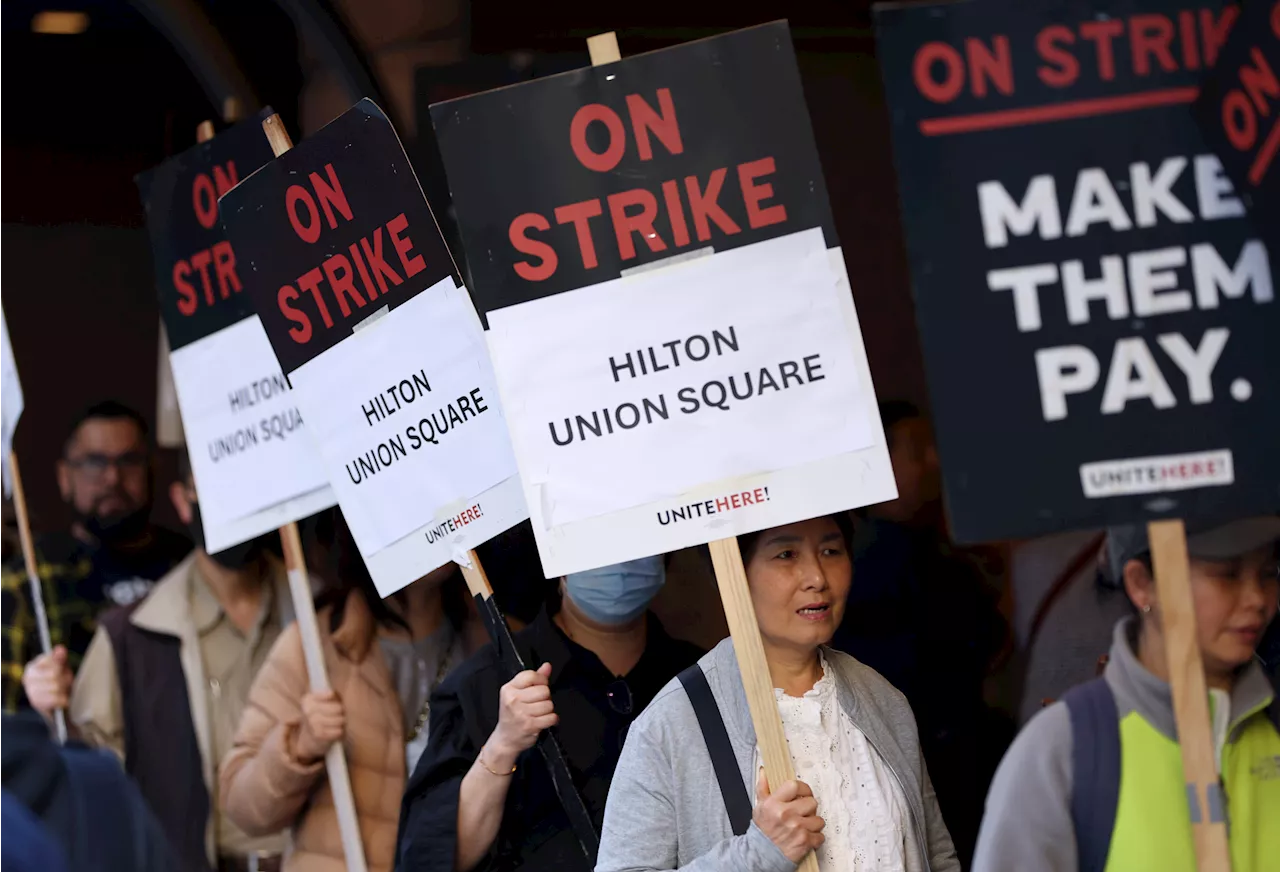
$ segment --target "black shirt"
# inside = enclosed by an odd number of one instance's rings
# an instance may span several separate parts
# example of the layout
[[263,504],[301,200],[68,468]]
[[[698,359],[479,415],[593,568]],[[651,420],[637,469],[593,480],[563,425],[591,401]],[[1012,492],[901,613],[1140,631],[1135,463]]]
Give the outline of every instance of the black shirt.
[[[622,679],[611,673],[594,653],[567,638],[544,609],[529,627],[515,635],[515,644],[530,669],[549,661],[552,667],[550,687],[559,723],[552,731],[562,747],[575,784],[599,832],[611,780],[630,724],[669,681],[704,653],[694,645],[668,637],[656,617],[650,613],[645,651],[635,667]],[[397,869],[401,872],[454,872],[457,843],[457,820],[460,783],[498,722],[499,690],[511,677],[491,644],[450,675],[432,695],[429,744],[410,778],[402,806]],[[490,852],[476,868],[488,872],[515,870],[589,871],[595,862],[586,860],[557,797],[544,760],[536,746],[521,754],[507,795],[502,824]]]

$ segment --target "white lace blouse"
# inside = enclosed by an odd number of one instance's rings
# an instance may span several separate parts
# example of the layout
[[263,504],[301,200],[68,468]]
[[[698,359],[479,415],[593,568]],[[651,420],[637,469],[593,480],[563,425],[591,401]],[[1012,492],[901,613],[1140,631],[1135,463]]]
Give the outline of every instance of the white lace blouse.
[[[818,803],[818,814],[825,820],[825,842],[817,852],[820,872],[903,872],[907,813],[906,799],[895,776],[839,704],[834,679],[824,657],[822,678],[801,698],[792,697],[775,688],[776,700],[798,779],[810,786]],[[762,764],[758,748],[755,757],[755,772]]]

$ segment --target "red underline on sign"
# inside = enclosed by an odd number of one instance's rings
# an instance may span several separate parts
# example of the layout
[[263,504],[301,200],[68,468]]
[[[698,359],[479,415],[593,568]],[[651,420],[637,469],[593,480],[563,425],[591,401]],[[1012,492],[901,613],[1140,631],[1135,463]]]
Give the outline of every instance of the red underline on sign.
[[1147,108],[1193,102],[1199,93],[1196,86],[1156,90],[1116,96],[1072,101],[1041,106],[1002,110],[944,118],[926,119],[919,122],[919,129],[926,137],[1021,126],[1126,112]]
[[1280,119],[1277,119],[1250,167],[1248,176],[1250,183],[1256,186],[1260,185],[1272,161],[1280,147]]

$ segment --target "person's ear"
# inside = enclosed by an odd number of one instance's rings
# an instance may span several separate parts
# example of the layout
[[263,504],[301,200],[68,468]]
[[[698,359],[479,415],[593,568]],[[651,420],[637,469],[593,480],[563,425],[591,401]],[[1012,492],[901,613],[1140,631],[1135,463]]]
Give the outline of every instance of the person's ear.
[[171,501],[180,520],[186,525],[190,525],[194,518],[191,502],[188,497],[187,487],[183,482],[175,481],[169,485],[169,493]]
[[1141,611],[1145,613],[1155,606],[1156,600],[1156,592],[1154,580],[1151,573],[1143,562],[1132,558],[1124,564],[1122,571],[1124,588],[1131,602]]

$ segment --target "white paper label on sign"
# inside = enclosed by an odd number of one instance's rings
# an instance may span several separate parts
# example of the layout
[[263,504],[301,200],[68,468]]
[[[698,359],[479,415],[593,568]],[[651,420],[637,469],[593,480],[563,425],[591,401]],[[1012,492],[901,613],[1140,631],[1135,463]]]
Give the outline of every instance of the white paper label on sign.
[[876,440],[869,408],[874,396],[862,392],[840,306],[841,278],[831,269],[820,229],[814,229],[491,312],[490,342],[505,397],[520,397],[508,412],[527,487],[538,494],[544,522],[553,527],[674,497],[708,483],[798,466],[866,448]]
[[453,547],[461,541],[471,548],[527,517],[520,494],[515,461],[480,323],[466,291],[446,278],[295,370],[291,377],[350,529],[381,591],[388,593],[452,559]]
[[[304,427],[295,396],[281,372],[258,316],[254,315],[171,353],[171,362],[206,533],[206,546],[214,552],[258,533],[233,541],[224,541],[258,525],[250,516],[275,508],[268,516],[278,518],[282,506],[295,498],[306,497],[304,507],[316,511],[334,504],[319,456]],[[306,513],[281,518],[275,526],[304,517]]]
[[511,477],[485,492],[465,506],[449,511],[442,511],[432,521],[398,541],[374,553],[364,555],[366,565],[380,594],[386,597],[430,571],[449,562],[456,562],[459,555],[496,536],[529,517],[519,477]]
[[[843,412],[865,424],[868,442],[861,447],[807,462],[793,461],[805,453],[782,451],[772,470],[712,480],[709,475],[694,486],[669,497],[568,523],[555,524],[548,519],[539,487],[525,483],[527,500],[545,576],[549,577],[692,546],[718,539],[896,498],[895,481],[875,403],[875,395],[857,316],[839,248],[821,251],[836,285],[834,292],[835,307],[829,318],[852,362],[852,398]],[[504,397],[511,397],[505,371],[499,371]],[[801,409],[812,428],[821,413]],[[795,286],[789,278],[781,286],[793,294]],[[803,240],[806,250],[816,240]]]
[[1234,481],[1233,458],[1230,449],[1222,449],[1184,454],[1093,462],[1081,466],[1080,471],[1083,492],[1087,498],[1096,498],[1184,490],[1203,487],[1229,485]]
[[9,342],[9,321],[5,319],[4,309],[0,309],[0,483],[3,487],[5,497],[12,496],[13,483],[9,479],[9,453],[13,448],[13,431],[18,428],[18,420],[22,415],[22,383],[18,379],[18,365],[13,356],[13,346]]

